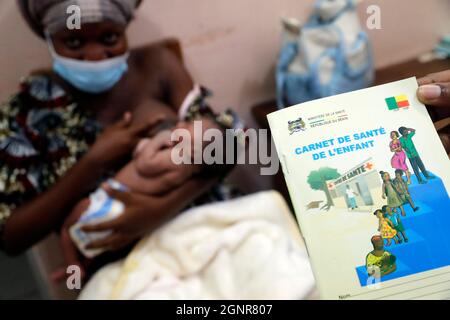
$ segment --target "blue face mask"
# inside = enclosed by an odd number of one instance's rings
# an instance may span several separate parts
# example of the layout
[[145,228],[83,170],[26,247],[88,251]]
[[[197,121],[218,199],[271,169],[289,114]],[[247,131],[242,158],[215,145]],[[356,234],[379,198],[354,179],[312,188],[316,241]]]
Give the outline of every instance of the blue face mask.
[[116,57],[99,61],[85,61],[67,58],[63,57],[56,53],[53,47],[52,41],[48,39],[50,51],[53,58],[53,70],[64,79],[77,88],[82,91],[90,93],[97,94],[107,91],[117,84],[123,76],[128,70],[128,66],[127,62],[129,55],[129,53]]

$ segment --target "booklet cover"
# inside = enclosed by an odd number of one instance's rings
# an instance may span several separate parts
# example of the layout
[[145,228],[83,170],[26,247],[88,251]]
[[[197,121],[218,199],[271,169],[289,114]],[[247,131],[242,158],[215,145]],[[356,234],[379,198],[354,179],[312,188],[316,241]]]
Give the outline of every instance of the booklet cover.
[[418,86],[415,77],[401,81],[304,103],[269,114],[268,118],[274,141],[302,234],[305,239],[319,291],[323,299],[399,299],[450,298],[450,162],[426,109],[416,96]]

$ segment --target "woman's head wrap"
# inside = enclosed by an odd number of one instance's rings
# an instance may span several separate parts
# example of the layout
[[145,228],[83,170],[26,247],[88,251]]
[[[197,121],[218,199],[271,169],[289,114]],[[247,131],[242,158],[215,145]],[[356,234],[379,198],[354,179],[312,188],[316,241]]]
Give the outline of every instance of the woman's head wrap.
[[45,32],[53,33],[63,29],[67,26],[67,21],[71,14],[67,12],[69,7],[74,5],[79,7],[81,12],[81,24],[101,22],[104,21],[112,21],[119,24],[127,25],[134,18],[134,11],[140,4],[142,0],[18,0],[19,5],[23,15],[30,26],[34,31],[42,37],[44,37]]

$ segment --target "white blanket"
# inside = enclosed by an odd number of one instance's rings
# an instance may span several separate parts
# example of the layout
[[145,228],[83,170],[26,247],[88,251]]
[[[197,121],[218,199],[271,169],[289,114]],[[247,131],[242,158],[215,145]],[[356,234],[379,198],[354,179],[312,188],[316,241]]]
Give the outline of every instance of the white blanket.
[[88,283],[80,295],[80,299],[299,299],[306,298],[314,288],[314,281],[304,244],[295,221],[283,198],[276,191],[267,191],[229,201],[206,205],[188,210],[140,241],[126,259],[109,265],[100,270]]

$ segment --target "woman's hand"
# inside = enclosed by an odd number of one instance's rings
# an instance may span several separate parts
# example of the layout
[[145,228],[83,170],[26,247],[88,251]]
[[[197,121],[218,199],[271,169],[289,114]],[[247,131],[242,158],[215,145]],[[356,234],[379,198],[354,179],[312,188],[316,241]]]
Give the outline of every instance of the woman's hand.
[[149,196],[136,193],[113,190],[107,186],[104,187],[110,196],[124,203],[125,207],[125,212],[116,219],[95,225],[90,225],[83,227],[83,231],[88,232],[95,232],[111,230],[112,234],[107,238],[90,243],[87,247],[91,249],[100,248],[111,250],[117,250],[130,244],[153,230],[182,210],[197,197],[213,186],[217,181],[217,179],[211,179],[193,178],[176,189],[164,195],[158,196]]
[[96,141],[89,150],[86,156],[101,169],[109,169],[118,163],[126,157],[131,155],[133,151],[140,139],[148,135],[152,128],[153,127],[159,124],[162,119],[157,118],[151,122],[132,124],[132,114],[128,112],[124,114],[123,119],[109,127],[105,129],[103,133],[98,137]]
[[418,94],[419,99],[425,104],[431,106],[441,107],[445,107],[450,108],[450,70],[431,74],[422,78],[418,80],[419,85]]
[[419,86],[420,84],[417,94],[419,99],[428,106],[433,108],[428,110],[431,116],[437,131],[438,129],[439,136],[448,154],[450,155],[450,119],[450,70],[431,74],[418,80]]
[[64,260],[64,265],[52,273],[52,280],[57,283],[61,282],[67,278],[67,268],[70,266],[78,266],[80,270],[80,276],[83,281],[86,274],[86,268],[88,267],[92,260],[83,256],[78,250],[70,235],[70,229],[80,218],[85,211],[89,206],[89,198],[81,200],[66,219],[63,224],[60,231],[60,243]]

